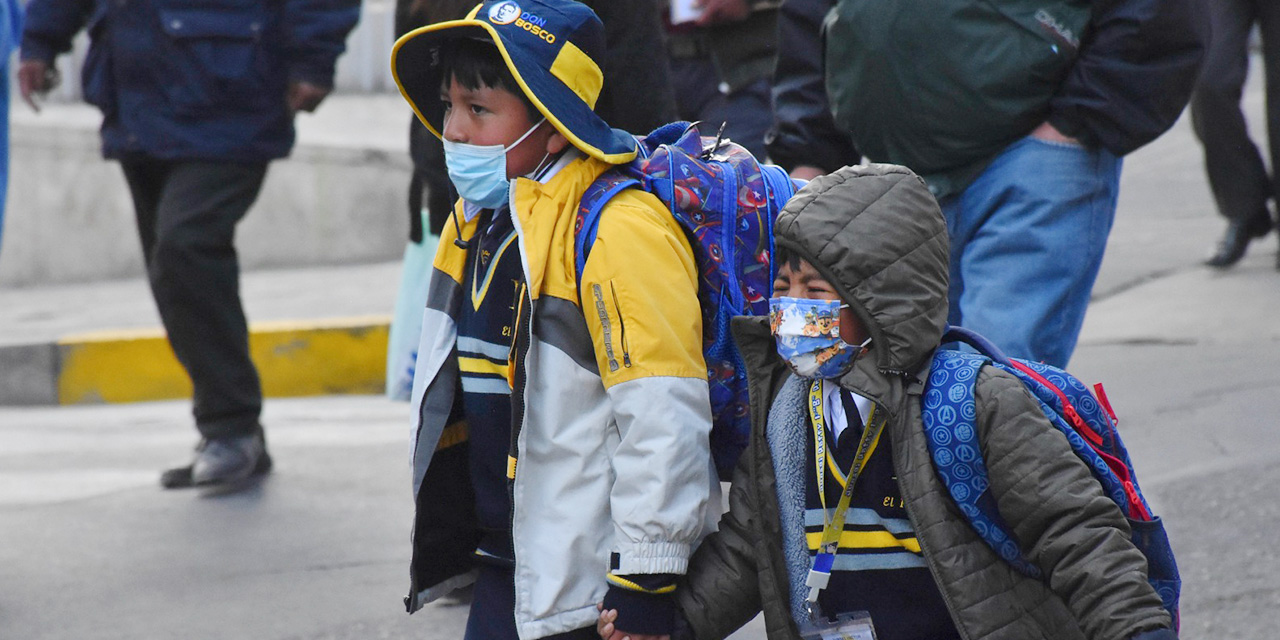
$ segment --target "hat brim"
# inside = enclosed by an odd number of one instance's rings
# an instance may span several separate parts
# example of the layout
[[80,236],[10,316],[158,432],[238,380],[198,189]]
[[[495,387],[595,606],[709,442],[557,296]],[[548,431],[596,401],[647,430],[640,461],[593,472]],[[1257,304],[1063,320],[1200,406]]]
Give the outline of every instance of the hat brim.
[[634,137],[623,131],[611,128],[573,91],[549,72],[533,64],[512,57],[506,42],[490,23],[474,19],[464,19],[427,25],[407,33],[396,42],[391,52],[391,65],[393,76],[401,93],[424,125],[437,137],[442,137],[443,121],[443,104],[439,98],[443,81],[438,64],[431,64],[431,49],[450,39],[471,37],[490,40],[494,43],[524,94],[551,124],[576,147],[591,156],[613,164],[627,163],[636,157],[638,148]]

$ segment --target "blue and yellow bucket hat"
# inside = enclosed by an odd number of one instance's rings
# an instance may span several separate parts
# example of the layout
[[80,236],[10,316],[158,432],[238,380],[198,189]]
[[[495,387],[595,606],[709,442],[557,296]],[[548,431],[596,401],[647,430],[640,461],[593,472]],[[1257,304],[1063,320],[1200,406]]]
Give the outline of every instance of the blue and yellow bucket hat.
[[603,25],[591,9],[572,0],[485,0],[463,19],[424,26],[402,36],[393,47],[391,57],[392,73],[401,92],[425,126],[440,138],[443,124],[443,105],[439,97],[442,80],[438,50],[442,42],[459,37],[493,40],[515,79],[531,102],[573,145],[589,155],[614,164],[629,162],[638,154],[635,138],[623,131],[610,128],[593,110],[602,88],[604,76],[598,63],[605,49]]

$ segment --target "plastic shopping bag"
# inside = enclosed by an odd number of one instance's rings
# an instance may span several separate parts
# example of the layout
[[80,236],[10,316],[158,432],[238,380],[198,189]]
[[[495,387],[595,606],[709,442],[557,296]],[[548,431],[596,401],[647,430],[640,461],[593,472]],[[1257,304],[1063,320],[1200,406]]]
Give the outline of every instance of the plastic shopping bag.
[[[401,280],[389,333],[386,376],[386,394],[391,400],[410,401],[423,317],[434,256],[438,240],[437,236],[425,234],[421,243],[408,242],[404,254]],[[424,229],[427,224],[425,207],[421,212]]]

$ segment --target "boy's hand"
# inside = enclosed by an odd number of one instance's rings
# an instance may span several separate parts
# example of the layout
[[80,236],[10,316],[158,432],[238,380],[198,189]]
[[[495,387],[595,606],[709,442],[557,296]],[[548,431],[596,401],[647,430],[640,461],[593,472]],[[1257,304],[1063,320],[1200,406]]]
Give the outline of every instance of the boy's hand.
[[670,640],[670,636],[630,634],[615,628],[614,623],[617,618],[617,610],[603,610],[603,605],[598,603],[597,608],[600,612],[597,624],[597,631],[602,640]]

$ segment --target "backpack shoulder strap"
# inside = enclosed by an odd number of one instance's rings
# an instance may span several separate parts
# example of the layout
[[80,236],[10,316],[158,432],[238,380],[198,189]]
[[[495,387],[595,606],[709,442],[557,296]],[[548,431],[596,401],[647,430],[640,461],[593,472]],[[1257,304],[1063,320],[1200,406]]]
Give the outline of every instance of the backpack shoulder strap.
[[576,282],[579,289],[586,262],[597,235],[600,217],[605,207],[614,196],[628,188],[641,186],[640,181],[618,170],[610,170],[601,175],[597,180],[588,187],[580,201],[575,226],[575,244]]
[[935,354],[922,401],[922,414],[925,433],[935,470],[954,501],[981,539],[1004,560],[1026,575],[1038,578],[1042,575],[1040,569],[1025,559],[1008,525],[1000,514],[990,490],[989,476],[981,451],[976,423],[975,385],[980,369],[993,361],[987,356],[940,348]]

